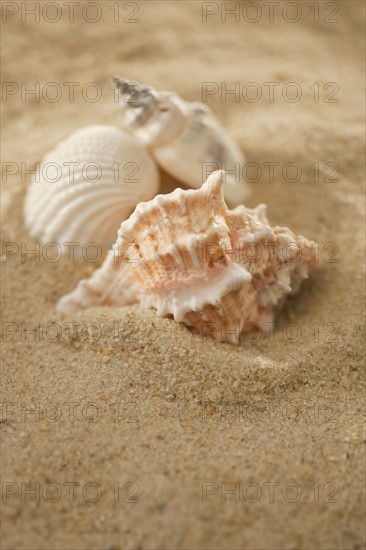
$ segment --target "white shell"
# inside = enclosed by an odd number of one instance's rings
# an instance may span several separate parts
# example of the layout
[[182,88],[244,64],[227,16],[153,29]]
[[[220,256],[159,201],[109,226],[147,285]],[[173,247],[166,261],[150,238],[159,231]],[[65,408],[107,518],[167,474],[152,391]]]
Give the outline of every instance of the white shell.
[[76,258],[81,256],[83,246],[90,242],[97,243],[103,251],[113,244],[121,221],[127,218],[134,209],[138,202],[149,200],[157,193],[159,185],[159,175],[156,165],[140,142],[131,135],[113,127],[96,125],[82,128],[60,143],[44,157],[27,193],[24,208],[25,224],[31,236],[40,240],[42,244],[56,241],[64,251],[65,243],[76,242],[81,245],[74,248]]
[[151,151],[160,166],[169,173],[189,187],[199,188],[211,172],[220,169],[232,172],[225,175],[224,190],[225,199],[231,207],[241,204],[248,194],[248,189],[241,176],[245,160],[243,153],[206,105],[196,102],[186,102],[173,92],[158,92],[154,88],[123,79],[113,78],[120,97],[120,102],[124,115],[124,123]]
[[202,334],[206,331],[212,337],[218,340],[237,343],[243,333],[254,328],[266,329],[266,323],[272,323],[274,309],[282,306],[287,296],[297,292],[303,279],[308,277],[308,270],[315,260],[314,244],[303,237],[294,235],[289,229],[280,227],[271,228],[266,217],[264,204],[250,210],[241,205],[230,212],[223,199],[223,174],[218,172],[211,175],[201,189],[184,191],[179,189],[168,195],[159,195],[149,202],[139,204],[129,219],[121,224],[116,243],[103,264],[89,280],[81,281],[76,289],[59,301],[58,311],[67,312],[94,305],[123,305],[138,300],[142,307],[155,307],[159,316],[170,316]]

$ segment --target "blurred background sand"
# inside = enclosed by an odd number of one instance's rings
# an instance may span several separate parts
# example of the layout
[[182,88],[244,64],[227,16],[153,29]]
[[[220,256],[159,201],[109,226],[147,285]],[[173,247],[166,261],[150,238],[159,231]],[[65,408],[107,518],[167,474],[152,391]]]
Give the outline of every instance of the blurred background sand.
[[[266,336],[244,342],[238,347],[203,340],[169,319],[156,319],[154,311],[140,312],[138,308],[96,309],[66,318],[54,313],[55,302],[95,267],[90,264],[53,263],[18,253],[3,258],[3,329],[16,332],[3,337],[2,490],[16,493],[3,496],[3,548],[154,549],[160,548],[335,549],[364,549],[364,467],[363,398],[364,394],[363,273],[364,227],[364,3],[355,1],[318,2],[320,23],[315,23],[314,2],[301,2],[301,20],[291,24],[292,9],[283,15],[284,1],[270,24],[267,9],[261,2],[262,18],[250,24],[240,11],[238,23],[231,15],[224,23],[221,3],[160,1],[148,2],[98,2],[102,15],[96,23],[86,21],[99,13],[75,7],[75,22],[68,22],[68,8],[61,1],[62,15],[56,24],[21,13],[21,3],[6,3],[20,9],[2,21],[2,81],[20,86],[2,105],[2,161],[32,168],[53,145],[81,126],[94,123],[120,123],[109,82],[114,73],[175,92],[188,100],[202,100],[203,82],[214,82],[229,89],[256,81],[264,96],[256,102],[218,94],[208,96],[207,103],[240,144],[249,161],[262,167],[262,178],[250,184],[252,193],[247,206],[267,202],[269,219],[320,243],[320,262],[296,299],[290,300],[279,316],[273,342]],[[3,241],[33,246],[22,225],[22,204],[30,176],[22,178],[19,172],[3,178]],[[296,104],[283,100],[282,91],[289,82],[296,82],[303,95]],[[290,161],[303,167],[300,181],[291,184],[281,170]],[[62,98],[54,104],[41,96],[49,82],[56,82],[62,90]],[[96,103],[86,100],[81,91],[91,82],[97,82],[103,96]],[[53,343],[41,333],[48,323],[57,323],[62,330]],[[40,100],[20,94],[25,82],[29,90],[39,82]],[[269,182],[264,163],[280,163],[273,182]],[[22,484],[41,490],[38,499],[22,495]],[[39,323],[41,338],[22,333],[22,322],[28,329]],[[265,82],[276,82],[274,101],[270,103]],[[179,184],[163,174],[165,192]],[[320,163],[320,182],[314,181],[313,163]],[[79,323],[74,339],[69,337],[69,322]],[[97,323],[103,334],[92,333],[85,328],[91,323]],[[70,82],[76,82],[74,102],[69,97]],[[319,83],[319,102],[314,102],[314,83]],[[70,482],[76,483],[73,503],[69,497]],[[225,496],[225,489],[239,489],[240,495]],[[339,172],[332,176],[328,163],[337,163]],[[205,10],[219,11],[203,20]],[[50,6],[45,18],[56,17]],[[327,102],[332,91],[338,102]]]

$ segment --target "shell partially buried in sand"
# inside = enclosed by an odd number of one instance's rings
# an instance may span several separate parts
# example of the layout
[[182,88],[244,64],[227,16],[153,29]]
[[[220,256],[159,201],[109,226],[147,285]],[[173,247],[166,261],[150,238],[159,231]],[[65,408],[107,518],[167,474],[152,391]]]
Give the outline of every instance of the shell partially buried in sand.
[[32,182],[27,194],[24,207],[25,224],[31,235],[43,243],[56,242],[64,250],[69,242],[80,243],[75,249],[76,257],[81,255],[82,247],[91,242],[95,243],[105,250],[115,242],[117,231],[122,221],[128,217],[140,201],[150,200],[157,193],[159,185],[159,175],[157,167],[142,144],[133,136],[113,127],[95,125],[82,128],[60,143],[45,156]]
[[274,309],[282,306],[287,296],[297,292],[303,279],[307,278],[309,268],[315,260],[315,244],[300,236],[296,236],[287,228],[277,227],[271,228],[266,217],[266,208],[263,204],[251,210],[241,206],[229,211],[223,199],[223,173],[213,173],[199,190],[176,190],[168,195],[159,195],[149,202],[139,204],[133,214],[119,228],[117,241],[103,264],[90,279],[81,281],[75,290],[61,299],[58,304],[58,310],[65,313],[96,305],[121,306],[138,301],[143,308],[154,307],[158,316],[171,316],[178,322],[182,322],[195,331],[220,341],[238,343],[243,333],[249,326],[263,330],[272,321]]

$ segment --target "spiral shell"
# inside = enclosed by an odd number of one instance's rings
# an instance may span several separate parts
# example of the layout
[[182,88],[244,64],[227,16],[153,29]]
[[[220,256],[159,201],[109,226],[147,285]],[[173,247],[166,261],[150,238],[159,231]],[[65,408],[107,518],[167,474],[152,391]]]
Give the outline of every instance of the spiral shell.
[[65,250],[65,243],[76,242],[81,245],[74,248],[76,256],[80,256],[84,245],[91,242],[96,243],[103,251],[113,244],[121,221],[127,218],[134,209],[138,202],[148,200],[155,196],[159,186],[159,174],[154,162],[139,141],[132,136],[113,127],[96,125],[82,128],[60,143],[44,157],[26,195],[24,210],[25,224],[32,237],[39,239],[42,244],[57,242],[61,248]]
[[159,316],[171,316],[178,322],[182,322],[197,332],[208,335],[220,341],[236,343],[249,328],[263,329],[272,322],[274,309],[282,306],[287,296],[297,292],[303,279],[307,278],[309,268],[315,260],[315,244],[300,236],[295,236],[289,229],[280,227],[271,228],[267,220],[264,204],[250,210],[241,205],[230,212],[223,199],[223,173],[213,173],[200,189],[184,191],[179,189],[168,195],[159,195],[149,202],[139,204],[130,218],[121,224],[117,241],[100,269],[88,280],[81,281],[75,290],[61,299],[58,305],[59,311],[68,312],[93,305],[123,305],[137,300],[143,308],[154,307]]
[[241,204],[248,194],[248,188],[241,175],[245,160],[243,153],[207,106],[198,102],[187,102],[172,92],[160,92],[149,86],[144,86],[135,82],[114,77],[114,81],[120,97],[120,103],[124,117],[123,122],[149,149],[159,165],[171,175],[189,187],[199,188],[210,173],[221,168],[229,172],[225,175],[224,188],[225,198],[229,205],[234,206]]

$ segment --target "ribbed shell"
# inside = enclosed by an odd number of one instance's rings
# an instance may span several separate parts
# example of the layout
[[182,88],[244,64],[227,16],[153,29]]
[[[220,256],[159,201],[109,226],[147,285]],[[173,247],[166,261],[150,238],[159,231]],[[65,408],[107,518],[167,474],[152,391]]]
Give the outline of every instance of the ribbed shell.
[[41,243],[56,242],[63,248],[66,242],[79,242],[81,247],[75,247],[75,252],[80,255],[85,244],[95,242],[103,249],[110,247],[116,239],[116,234],[121,222],[129,216],[139,202],[148,200],[155,196],[159,185],[159,174],[154,162],[139,141],[131,135],[109,126],[89,126],[79,130],[60,143],[44,157],[39,169],[29,188],[25,201],[24,212],[25,224],[32,237],[39,239]]

